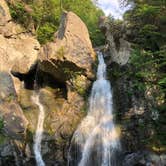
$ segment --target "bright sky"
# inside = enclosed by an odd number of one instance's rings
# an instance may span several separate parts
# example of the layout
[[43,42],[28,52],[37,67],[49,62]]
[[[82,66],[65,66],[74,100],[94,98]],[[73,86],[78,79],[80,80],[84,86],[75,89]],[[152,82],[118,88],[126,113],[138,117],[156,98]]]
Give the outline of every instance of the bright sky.
[[116,18],[122,19],[122,17],[123,13],[128,9],[120,7],[120,5],[119,0],[98,0],[98,6],[103,10],[107,17],[109,14],[110,14],[114,16]]

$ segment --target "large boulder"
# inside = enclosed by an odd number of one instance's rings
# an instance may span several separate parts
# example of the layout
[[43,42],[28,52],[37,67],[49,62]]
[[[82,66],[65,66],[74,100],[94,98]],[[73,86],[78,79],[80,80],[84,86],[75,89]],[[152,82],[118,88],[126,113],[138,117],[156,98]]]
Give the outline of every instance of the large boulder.
[[0,60],[1,58],[0,65],[0,71],[11,71],[15,73],[25,74],[29,72],[36,62],[37,60],[38,51],[40,47],[39,43],[38,42],[35,38],[35,37],[25,31],[25,29],[19,25],[13,22],[10,15],[9,9],[5,1],[1,0],[0,3]]
[[83,74],[89,76],[87,77],[92,77],[92,64],[95,58],[95,56],[89,36],[87,28],[80,18],[72,12],[68,12],[67,14],[65,11],[61,19],[61,22],[58,33],[57,32],[56,38],[54,42],[51,42],[42,47],[39,58],[40,59],[40,63],[39,68],[44,71],[52,75],[57,79],[62,82],[63,82],[69,79],[70,75],[74,72],[76,73],[80,72]]

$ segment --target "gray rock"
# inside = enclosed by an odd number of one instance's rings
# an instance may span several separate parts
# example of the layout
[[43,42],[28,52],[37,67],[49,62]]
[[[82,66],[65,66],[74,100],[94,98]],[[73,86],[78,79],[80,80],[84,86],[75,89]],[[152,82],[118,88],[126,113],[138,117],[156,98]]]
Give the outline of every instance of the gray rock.
[[[110,23],[108,19],[104,17],[100,21],[100,28],[104,30],[106,38],[107,44],[106,48],[108,56],[110,56],[110,61],[108,63],[116,62],[118,64],[122,66],[128,63],[131,51],[131,45],[128,41],[124,40],[122,36],[119,36],[118,43],[116,43],[113,34],[111,32],[111,28]],[[123,30],[123,27],[122,28]]]

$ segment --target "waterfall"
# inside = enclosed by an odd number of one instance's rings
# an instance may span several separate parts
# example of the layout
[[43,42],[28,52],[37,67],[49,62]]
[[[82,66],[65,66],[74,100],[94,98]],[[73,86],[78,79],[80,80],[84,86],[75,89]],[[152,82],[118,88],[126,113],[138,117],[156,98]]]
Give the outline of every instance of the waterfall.
[[[97,80],[93,84],[91,94],[89,101],[89,108],[87,116],[83,120],[74,134],[71,142],[71,146],[69,152],[68,165],[71,166],[75,165],[78,166],[89,166],[93,165],[98,166],[117,166],[116,155],[120,149],[120,145],[119,136],[114,123],[113,118],[112,94],[110,84],[108,80],[106,80],[106,65],[104,61],[102,53],[98,53],[98,60],[99,62],[97,72]],[[72,154],[75,148],[77,152],[74,155]]]
[[34,145],[33,147],[36,161],[37,165],[38,166],[45,166],[45,164],[42,158],[41,151],[41,145],[43,130],[43,126],[45,115],[44,108],[42,104],[40,103],[39,94],[34,93],[32,97],[32,101],[39,107],[39,112],[37,126],[35,135],[34,140]]

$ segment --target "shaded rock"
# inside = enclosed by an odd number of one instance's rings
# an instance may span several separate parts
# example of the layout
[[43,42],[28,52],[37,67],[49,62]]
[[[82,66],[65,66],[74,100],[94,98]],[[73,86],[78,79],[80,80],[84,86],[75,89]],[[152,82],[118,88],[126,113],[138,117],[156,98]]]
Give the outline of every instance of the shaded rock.
[[[92,63],[94,63],[95,57],[89,37],[88,30],[82,21],[73,12],[64,13],[57,37],[54,42],[48,43],[41,48],[39,57],[38,54],[40,47],[39,43],[31,34],[26,32],[21,26],[11,21],[10,15],[7,4],[4,11],[8,12],[9,16],[0,20],[0,25],[3,23],[0,27],[0,111],[0,115],[3,119],[3,126],[1,132],[4,135],[10,138],[7,144],[3,143],[0,146],[0,163],[8,165],[35,165],[34,155],[32,146],[33,144],[33,136],[35,132],[37,124],[39,109],[37,105],[33,103],[31,98],[34,92],[34,87],[37,89],[35,93],[39,93],[40,97],[40,101],[44,108],[46,115],[44,125],[44,130],[42,144],[42,152],[43,158],[47,165],[55,165],[55,163],[61,165],[66,165],[67,153],[71,137],[85,113],[85,99],[81,96],[86,95],[87,86],[88,88],[91,82],[89,81],[93,76]],[[10,75],[10,71],[15,76],[20,79],[15,78]],[[1,1],[0,6],[4,5],[5,1]]]
[[17,103],[13,102],[9,102],[11,103],[5,103],[0,105],[0,113],[3,118],[4,124],[4,128],[3,128],[6,134],[9,136],[17,139],[24,138],[28,123],[28,122],[23,113],[20,107]]
[[12,151],[13,149],[11,145],[12,144],[4,144],[4,146],[0,148],[0,152],[2,152],[0,154],[2,157],[11,156],[13,155]]
[[146,166],[165,166],[166,162],[166,155],[162,154],[163,155],[157,155],[159,154],[152,153],[148,151],[143,151],[141,152],[137,152],[126,155],[123,162],[123,166],[133,166],[137,165]]
[[49,73],[62,82],[68,80],[72,72],[81,72],[89,77],[93,77],[92,70],[92,64],[94,61],[95,56],[93,51],[91,42],[90,41],[88,32],[87,28],[80,18],[73,13],[71,12],[67,12],[69,13],[64,13],[62,17],[61,22],[57,36],[54,42],[51,42],[42,47],[39,58],[40,60],[39,68],[44,71]]
[[[70,140],[73,133],[77,127],[85,113],[83,112],[83,108],[85,105],[84,99],[74,91],[70,91],[68,95],[67,99],[63,98],[63,95],[61,95],[61,89],[48,87],[47,86],[40,89],[39,94],[40,103],[44,106],[45,115],[44,128],[43,138],[42,145],[42,152],[43,158],[47,166],[48,165],[52,165],[56,162],[62,165],[66,165],[67,152]],[[31,140],[33,139],[32,135],[35,132],[36,128],[39,110],[38,106],[31,102],[32,91],[24,90],[21,94],[19,101],[24,110],[24,114],[27,119],[29,123],[28,128],[30,135],[29,139]]]
[[16,93],[13,82],[11,75],[6,72],[0,72],[0,102],[4,101],[5,100],[9,101],[16,98]]
[[30,109],[32,106],[32,99],[31,98],[34,92],[32,90],[26,89],[21,89],[18,97],[18,101],[21,107],[21,108],[26,109]]
[[16,100],[17,96],[16,97],[16,92],[15,90],[13,81],[11,75],[6,72],[0,72],[0,90],[1,88],[0,95],[0,117],[4,118],[3,119],[3,130],[5,133],[7,135],[14,138],[19,139],[24,137],[25,136],[25,132],[27,128],[28,122],[23,113],[22,110],[18,104]]
[[134,153],[126,155],[124,161],[123,162],[123,166],[133,166],[139,163],[139,161],[144,157],[144,153],[143,155],[140,151],[139,153]]

